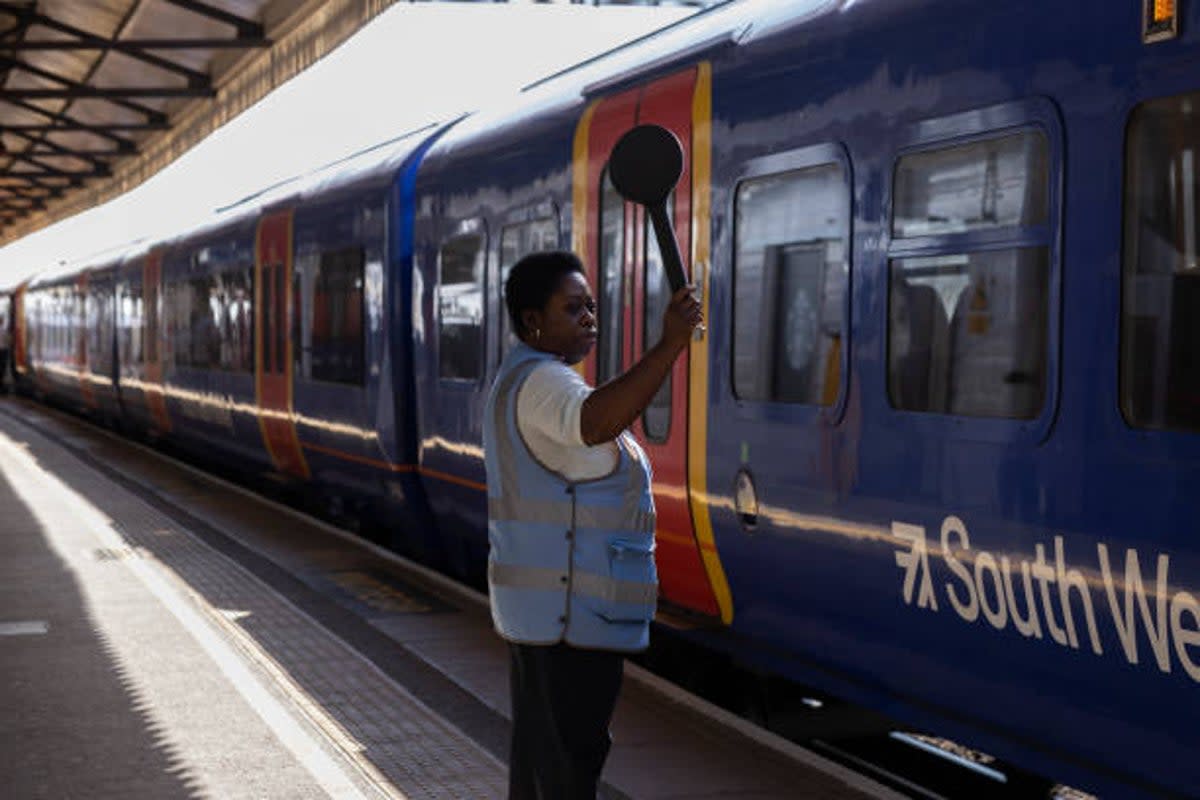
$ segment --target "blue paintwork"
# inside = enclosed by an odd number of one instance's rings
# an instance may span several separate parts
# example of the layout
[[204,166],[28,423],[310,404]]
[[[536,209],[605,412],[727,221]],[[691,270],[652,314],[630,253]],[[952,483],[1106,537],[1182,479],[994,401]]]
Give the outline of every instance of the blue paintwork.
[[[1110,601],[1098,556],[1104,545],[1114,573],[1125,574],[1127,551],[1137,551],[1152,619],[1157,612],[1154,587],[1159,554],[1170,558],[1166,601],[1200,593],[1200,435],[1133,429],[1122,419],[1118,401],[1123,152],[1128,113],[1143,100],[1200,90],[1200,5],[1183,3],[1180,38],[1142,45],[1139,4],[973,0],[824,0],[786,4],[746,2],[720,7],[528,89],[512,102],[252,198],[193,236],[223,240],[269,210],[294,209],[297,237],[336,237],[342,208],[385,202],[387,223],[376,324],[370,327],[368,383],[349,393],[296,383],[296,408],[308,419],[357,426],[371,435],[357,440],[301,424],[301,439],[359,460],[306,450],[318,485],[424,521],[420,542],[399,533],[393,543],[479,584],[486,550],[480,414],[500,353],[499,231],[538,208],[554,209],[564,247],[571,245],[571,161],[576,127],[588,103],[706,59],[712,64],[712,241],[707,469],[714,536],[735,603],[732,626],[690,634],[709,646],[1107,797],[1190,793],[1200,784],[1197,686],[1181,659],[1200,659],[1199,645],[1171,637],[1161,670],[1136,609],[1138,663],[1131,663],[1118,636],[1111,605],[1126,603],[1120,580]],[[1047,137],[1051,180],[1049,226],[1029,232],[1027,243],[1050,247],[1050,307],[1046,402],[1034,420],[998,420],[905,412],[890,406],[886,375],[887,259],[915,252],[890,237],[892,171],[900,154],[1006,128],[1034,128]],[[848,334],[839,400],[830,409],[737,400],[731,385],[733,198],[738,180],[782,164],[797,166],[815,159],[842,162],[852,203]],[[1057,585],[1037,601],[1042,637],[1022,636],[1011,617],[1002,625],[962,619],[949,601],[965,587],[939,550],[943,525],[967,530],[971,548],[950,536],[964,565],[1030,562],[1038,552],[1089,579],[1100,653],[1092,651],[1081,592],[1069,594],[1078,647],[1053,641],[1046,608],[1064,625]],[[466,223],[488,234],[484,375],[474,382],[438,380],[435,297],[438,245]],[[903,589],[907,547],[894,522],[925,528],[936,611]],[[231,440],[184,424],[196,442],[267,462],[254,418],[247,414]],[[753,474],[761,508],[757,527],[747,532],[733,512],[734,477],[741,468]],[[987,245],[988,233],[922,242]],[[385,474],[362,459],[393,461],[413,469]],[[252,403],[253,384],[221,390]],[[175,375],[192,389],[214,377]],[[1200,622],[1184,613],[1184,635]]]

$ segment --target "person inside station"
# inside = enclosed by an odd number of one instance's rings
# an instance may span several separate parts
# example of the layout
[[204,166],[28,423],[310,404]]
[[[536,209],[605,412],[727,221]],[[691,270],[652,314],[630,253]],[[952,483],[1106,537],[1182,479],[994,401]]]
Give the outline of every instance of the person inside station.
[[513,266],[505,284],[505,302],[518,342],[504,358],[489,397],[483,422],[489,508],[489,588],[494,626],[510,646],[513,725],[509,769],[509,800],[593,800],[611,743],[608,729],[620,688],[625,654],[646,649],[658,598],[654,559],[655,514],[648,459],[627,428],[644,412],[703,317],[690,285],[675,292],[664,314],[661,339],[624,373],[593,390],[575,369],[597,342],[597,308],[580,259],[568,251],[530,253]]

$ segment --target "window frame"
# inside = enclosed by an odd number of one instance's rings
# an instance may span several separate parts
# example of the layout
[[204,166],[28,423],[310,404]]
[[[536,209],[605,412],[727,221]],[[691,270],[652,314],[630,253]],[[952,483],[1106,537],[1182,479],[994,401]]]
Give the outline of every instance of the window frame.
[[[1130,156],[1135,118],[1142,109],[1153,103],[1187,97],[1200,98],[1200,91],[1192,82],[1180,87],[1162,87],[1162,91],[1133,98],[1123,110],[1120,150],[1121,154],[1119,203],[1121,218],[1121,231],[1119,241],[1119,260],[1117,276],[1117,293],[1118,321],[1115,339],[1115,380],[1113,389],[1116,414],[1127,434],[1143,441],[1155,442],[1162,446],[1179,447],[1193,458],[1199,451],[1193,450],[1200,442],[1200,428],[1174,427],[1170,425],[1154,425],[1135,420],[1134,416],[1126,406],[1125,388],[1126,374],[1126,314],[1132,300],[1128,291],[1130,238],[1129,219],[1131,202],[1130,188],[1136,176],[1131,169]],[[1173,452],[1171,457],[1180,457],[1181,452]]]
[[1119,322],[1123,307],[1124,253],[1127,245],[1125,226],[1125,192],[1128,168],[1125,156],[1129,125],[1136,110],[1145,102],[1197,92],[1195,79],[1190,73],[1158,70],[1147,73],[1147,79],[1130,91],[1114,114],[1119,115],[1120,145],[1121,158],[1117,171],[1120,187],[1117,193],[1121,230],[1114,240],[1121,259],[1112,274],[1114,311],[1117,324],[1102,326],[1096,337],[1104,336],[1103,345],[1109,358],[1109,379],[1102,384],[1104,391],[1102,399],[1097,392],[1097,402],[1104,404],[1096,410],[1103,414],[1111,429],[1114,450],[1120,457],[1160,464],[1166,459],[1184,464],[1200,464],[1200,433],[1176,429],[1135,427],[1130,425],[1122,411],[1120,392],[1120,362],[1122,342]]
[[[838,142],[824,142],[748,160],[733,180],[729,197],[730,243],[729,360],[727,377],[730,394],[740,412],[757,416],[764,414],[770,420],[795,420],[797,415],[813,418],[826,426],[838,425],[845,414],[848,396],[850,359],[854,336],[851,317],[854,280],[855,201],[853,164],[845,146]],[[846,203],[846,224],[843,241],[845,249],[846,287],[842,301],[842,343],[839,370],[839,384],[835,402],[827,405],[739,397],[736,390],[735,359],[737,325],[738,229],[737,218],[739,193],[743,184],[749,181],[836,164],[842,171]]]
[[[968,440],[1037,444],[1048,438],[1060,401],[1061,368],[1063,193],[1064,172],[1062,123],[1056,107],[1049,99],[1037,97],[915,122],[899,132],[883,189],[883,206],[880,284],[877,291],[881,294],[877,359],[880,396],[885,414],[897,425],[902,424],[927,435]],[[907,410],[893,406],[888,387],[891,272],[892,261],[901,259],[1043,247],[1047,250],[1047,267],[1045,391],[1042,408],[1034,418],[1017,418],[961,415],[944,412]],[[1046,142],[1047,195],[1045,225],[1014,226],[895,239],[892,234],[895,208],[895,181],[900,162],[904,157],[1002,137],[1025,131],[1040,131]]]

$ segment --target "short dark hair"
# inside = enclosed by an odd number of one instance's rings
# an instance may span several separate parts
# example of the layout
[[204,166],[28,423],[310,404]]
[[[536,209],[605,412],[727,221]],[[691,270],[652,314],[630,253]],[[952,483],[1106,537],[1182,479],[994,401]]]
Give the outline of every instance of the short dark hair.
[[543,310],[564,276],[572,272],[586,275],[583,264],[575,254],[569,251],[539,251],[524,256],[511,269],[505,282],[504,291],[505,301],[514,332],[523,339],[527,331],[520,314],[526,309]]

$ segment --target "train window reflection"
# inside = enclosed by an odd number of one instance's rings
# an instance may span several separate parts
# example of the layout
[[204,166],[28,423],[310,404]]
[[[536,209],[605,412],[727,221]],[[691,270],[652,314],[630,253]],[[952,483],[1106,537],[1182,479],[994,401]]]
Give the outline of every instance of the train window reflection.
[[888,368],[889,391],[893,404],[900,409],[978,416],[1036,418],[1044,401],[1048,264],[1047,248],[1033,247],[895,260],[891,262]]
[[439,377],[449,379],[477,379],[481,375],[482,357],[483,280],[485,251],[482,236],[472,234],[451,238],[444,243],[439,254],[439,284],[437,290],[439,345]]
[[[555,217],[545,217],[507,226],[501,230],[500,241],[500,283],[502,290],[510,269],[521,258],[530,253],[541,251],[558,249],[558,231]],[[500,356],[507,352],[516,341],[511,332],[512,326],[505,306],[500,315]]]
[[1008,135],[906,156],[899,161],[895,175],[895,213],[892,224],[893,234],[899,237],[938,235],[1001,227],[1042,225],[1046,223],[1048,211],[1047,142],[1041,131],[1024,131]]
[[249,265],[217,275],[214,289],[217,303],[220,309],[220,363],[222,368],[236,372],[251,372],[254,366],[253,323],[253,270]]
[[1121,409],[1128,422],[1139,427],[1200,431],[1200,255],[1197,248],[1197,232],[1200,222],[1197,188],[1200,183],[1200,116],[1200,93],[1145,102],[1132,113],[1126,146],[1125,226],[1123,273],[1120,382]]
[[[1038,416],[1046,400],[1050,262],[1048,142],[1042,131],[1030,130],[903,156],[896,167],[892,249],[918,250],[919,256],[891,258],[889,274],[887,365],[889,399],[894,407],[905,410],[980,417],[1032,419]],[[972,235],[989,230],[987,237]]]
[[839,163],[823,165],[746,180],[738,186],[735,202],[734,348],[734,390],[739,399],[832,406],[840,391],[848,280],[849,191],[844,168]]
[[[644,279],[644,304],[642,339],[643,353],[651,349],[661,338],[663,317],[670,302],[671,293],[659,247],[650,217],[644,210],[642,214]],[[672,399],[672,378],[668,377],[658,389],[643,415],[643,426],[647,439],[658,442],[665,442],[669,437]],[[667,215],[673,229],[675,196],[673,191],[666,200]]]
[[112,306],[111,293],[107,286],[101,287],[91,282],[85,300],[85,328],[87,344],[87,361],[93,373],[106,377],[111,376],[113,367],[113,356],[111,347],[105,345],[112,341],[111,310]]
[[307,344],[308,374],[316,380],[359,385],[364,382],[364,274],[365,252],[363,247],[356,246],[321,252],[312,289],[310,340]]
[[210,302],[214,287],[212,277],[198,277],[191,279],[167,282],[164,288],[164,301],[169,332],[168,342],[173,363],[177,366],[207,369],[219,364],[220,348],[220,335],[219,320],[214,317]]
[[624,339],[624,310],[627,304],[624,297],[625,235],[624,201],[616,190],[606,170],[601,184],[600,217],[598,311],[597,386],[621,374]]
[[119,332],[118,343],[118,356],[122,377],[136,377],[136,366],[142,362],[141,348],[143,325],[142,318],[143,304],[140,286],[123,284],[118,287],[119,303],[117,322]]

